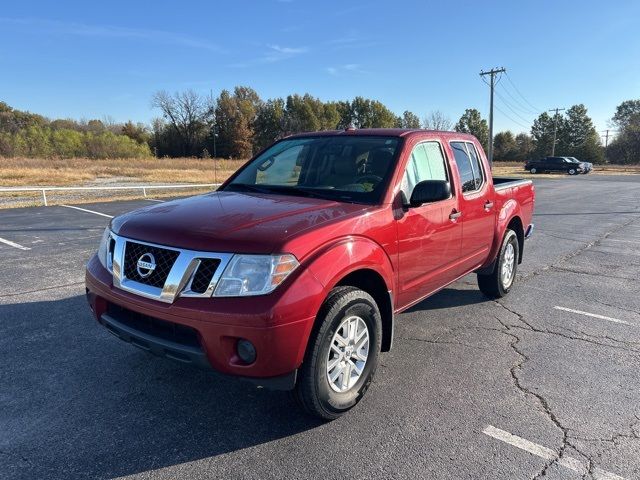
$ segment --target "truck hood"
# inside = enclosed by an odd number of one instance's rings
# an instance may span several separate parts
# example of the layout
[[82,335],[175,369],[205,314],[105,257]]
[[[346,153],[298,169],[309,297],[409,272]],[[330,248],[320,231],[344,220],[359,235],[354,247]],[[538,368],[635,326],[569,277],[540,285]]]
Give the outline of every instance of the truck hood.
[[324,224],[335,222],[350,216],[358,215],[374,207],[322,199],[282,195],[222,191],[163,203],[136,210],[113,219],[112,226],[114,233],[129,238],[164,245],[202,251],[249,253],[278,253],[288,239]]

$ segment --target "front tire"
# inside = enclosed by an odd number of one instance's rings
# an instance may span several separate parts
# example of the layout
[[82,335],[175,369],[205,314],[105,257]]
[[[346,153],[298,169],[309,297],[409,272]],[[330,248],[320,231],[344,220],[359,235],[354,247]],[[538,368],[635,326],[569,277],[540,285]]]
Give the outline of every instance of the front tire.
[[537,172],[537,168],[533,167],[535,168],[531,168],[530,171],[531,174],[536,174]]
[[497,261],[493,272],[489,274],[478,274],[477,279],[479,288],[483,294],[492,299],[500,298],[506,295],[510,290],[513,285],[516,276],[519,257],[519,245],[517,235],[513,230],[507,229],[500,249],[498,253]]
[[576,175],[577,171],[574,169],[569,169],[568,172],[569,175]]
[[355,406],[363,397],[370,385],[377,367],[381,348],[382,326],[381,316],[375,300],[367,293],[354,287],[345,286],[333,288],[320,310],[316,322],[299,375],[294,395],[303,408],[312,415],[328,420],[336,419]]

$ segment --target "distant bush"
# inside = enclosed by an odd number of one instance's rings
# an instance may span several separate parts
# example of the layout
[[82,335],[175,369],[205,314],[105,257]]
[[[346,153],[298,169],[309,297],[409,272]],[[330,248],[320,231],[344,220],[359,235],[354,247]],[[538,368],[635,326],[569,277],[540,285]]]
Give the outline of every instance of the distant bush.
[[49,120],[39,115],[13,109],[5,103],[0,102],[0,156],[4,157],[75,158],[79,157],[98,158],[135,158],[150,157],[151,153],[142,127],[134,125],[130,122],[124,125],[105,124],[99,120],[91,120],[82,122],[66,119]]
[[53,129],[49,127],[29,126],[14,133],[0,132],[0,156],[9,157],[22,156],[26,157],[57,158],[73,158],[78,157],[101,158],[132,158],[151,157],[151,152],[147,143],[142,144],[125,135],[119,135],[107,130],[98,133],[89,131],[83,132],[67,129]]

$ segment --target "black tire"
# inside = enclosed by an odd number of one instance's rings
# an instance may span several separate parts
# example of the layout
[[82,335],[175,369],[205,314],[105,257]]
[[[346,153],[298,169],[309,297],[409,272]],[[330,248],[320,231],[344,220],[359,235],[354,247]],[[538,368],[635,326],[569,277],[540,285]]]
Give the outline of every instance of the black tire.
[[567,173],[570,175],[575,175],[577,174],[577,170],[572,168],[573,169],[569,169]]
[[[293,394],[296,399],[308,413],[326,420],[336,419],[356,405],[363,397],[371,383],[378,364],[381,346],[382,328],[381,316],[377,304],[369,294],[354,287],[344,286],[334,288],[325,301],[317,317],[315,326],[308,344],[304,362],[299,371],[298,380]],[[366,323],[369,335],[369,352],[362,374],[351,388],[343,393],[331,389],[327,372],[327,360],[334,335],[345,318],[353,315],[358,316]]]
[[534,167],[530,169],[530,173],[532,174],[536,174],[537,173],[537,169],[538,168]]
[[[507,229],[501,246],[493,272],[489,274],[477,274],[477,280],[480,291],[486,296],[493,299],[500,298],[508,294],[514,283],[516,275],[519,258],[519,245],[517,235],[513,230]],[[503,281],[502,271],[505,260],[505,254],[509,248],[510,244],[513,248],[513,264],[512,273],[510,279],[506,285]]]

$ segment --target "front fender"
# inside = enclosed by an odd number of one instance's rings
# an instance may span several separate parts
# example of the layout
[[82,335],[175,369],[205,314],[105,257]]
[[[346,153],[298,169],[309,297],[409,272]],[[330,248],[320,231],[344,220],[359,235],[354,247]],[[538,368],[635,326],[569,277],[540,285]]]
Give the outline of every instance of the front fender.
[[313,255],[308,267],[317,279],[325,288],[327,293],[347,275],[357,270],[364,269],[371,269],[380,275],[384,281],[388,290],[394,290],[393,280],[394,276],[392,262],[383,247],[369,238],[357,236],[348,236],[335,241]]
[[[394,291],[393,281],[394,277],[392,262],[383,247],[369,238],[358,236],[347,236],[334,241],[315,252],[303,261],[303,267],[309,271],[323,287],[322,295],[314,295],[312,309],[317,313],[331,290],[346,276],[353,272],[363,269],[373,270],[381,276],[384,281],[388,291]],[[304,336],[305,340],[299,353],[299,360],[302,362],[314,324],[310,321]]]

